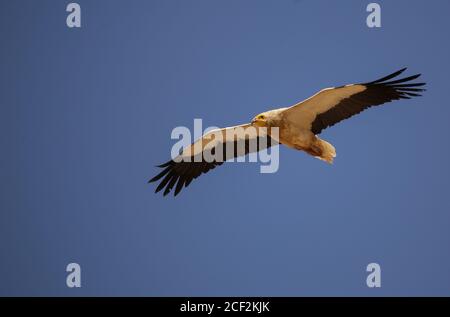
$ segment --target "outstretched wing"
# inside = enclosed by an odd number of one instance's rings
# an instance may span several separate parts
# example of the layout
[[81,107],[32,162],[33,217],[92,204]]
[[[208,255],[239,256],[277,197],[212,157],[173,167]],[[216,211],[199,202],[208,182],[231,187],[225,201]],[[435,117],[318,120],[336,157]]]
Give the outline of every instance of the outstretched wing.
[[422,74],[418,74],[397,80],[389,81],[404,72],[405,68],[379,79],[371,82],[324,89],[313,96],[285,110],[283,114],[286,119],[303,128],[309,129],[315,134],[319,134],[322,130],[357,114],[370,107],[380,105],[394,100],[403,99],[409,99],[412,97],[421,96],[421,92],[426,90],[422,88],[416,88],[426,85],[422,83],[411,82],[419,77]]
[[175,158],[157,167],[164,168],[160,173],[150,180],[149,183],[161,180],[155,191],[155,193],[165,188],[164,193],[164,197],[175,187],[174,197],[185,187],[189,186],[192,180],[222,164],[227,160],[262,150],[277,144],[277,142],[269,136],[266,129],[254,127],[250,123],[238,126],[225,128],[211,131],[204,135],[198,140],[183,150],[181,154]]

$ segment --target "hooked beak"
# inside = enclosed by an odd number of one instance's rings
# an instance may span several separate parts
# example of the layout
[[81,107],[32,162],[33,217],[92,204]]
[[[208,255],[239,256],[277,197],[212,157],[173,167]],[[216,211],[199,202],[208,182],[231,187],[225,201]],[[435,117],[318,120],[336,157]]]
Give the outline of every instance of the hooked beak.
[[252,127],[253,126],[260,127],[266,126],[266,121],[262,119],[259,119],[255,117],[251,122]]

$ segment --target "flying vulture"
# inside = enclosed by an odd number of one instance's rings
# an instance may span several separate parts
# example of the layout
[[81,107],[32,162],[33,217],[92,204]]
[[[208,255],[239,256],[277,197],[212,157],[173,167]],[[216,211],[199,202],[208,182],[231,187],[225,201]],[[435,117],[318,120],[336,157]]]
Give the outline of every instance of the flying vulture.
[[[412,82],[422,74],[418,74],[400,79],[394,79],[406,70],[405,68],[372,82],[355,84],[323,89],[311,97],[290,107],[276,109],[264,112],[254,117],[251,123],[212,131],[204,135],[190,146],[183,149],[179,156],[159,166],[163,170],[148,182],[155,182],[161,180],[155,192],[164,189],[165,196],[174,188],[175,197],[184,187],[188,187],[192,180],[222,164],[229,159],[260,151],[276,144],[282,144],[294,149],[304,151],[313,156],[331,164],[336,155],[335,148],[329,143],[316,136],[325,129],[357,114],[370,107],[380,105],[394,100],[407,99],[418,96],[423,92],[425,83]],[[213,154],[217,151],[222,151],[222,159],[207,160],[203,157],[207,151]],[[271,132],[272,127],[277,127],[278,131],[276,139]],[[216,138],[218,133],[222,138]],[[232,151],[225,151],[230,147]],[[239,131],[244,133],[232,133]]]

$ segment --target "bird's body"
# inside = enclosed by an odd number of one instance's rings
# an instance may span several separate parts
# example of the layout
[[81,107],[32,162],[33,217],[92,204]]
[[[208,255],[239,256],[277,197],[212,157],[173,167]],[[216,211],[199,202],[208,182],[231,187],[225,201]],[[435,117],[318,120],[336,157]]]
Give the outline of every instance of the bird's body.
[[313,156],[329,163],[332,163],[336,153],[334,147],[329,143],[323,140],[322,140],[309,130],[303,117],[301,120],[293,120],[289,115],[288,108],[280,108],[263,113],[267,121],[259,125],[258,121],[253,122],[256,126],[267,127],[279,127],[279,132],[277,138],[270,134],[271,129],[268,129],[268,134],[277,141],[277,142],[293,149],[304,151]]
[[[185,148],[179,156],[164,164],[159,166],[165,169],[149,182],[156,181],[163,178],[156,190],[157,192],[165,187],[164,195],[168,194],[174,186],[176,195],[194,179],[221,164],[228,159],[259,151],[278,143],[282,144],[290,148],[303,151],[330,164],[336,155],[335,147],[317,136],[324,129],[361,112],[369,107],[383,104],[392,100],[407,99],[417,96],[426,89],[418,88],[426,83],[410,83],[413,79],[419,78],[420,74],[396,80],[388,81],[404,72],[405,68],[380,79],[371,82],[324,89],[311,97],[290,107],[276,109],[264,112],[254,117],[251,123],[209,132],[189,147]],[[210,161],[204,159],[204,155],[211,151],[224,150],[231,145],[233,149],[221,158]],[[272,133],[273,128],[277,128],[277,133]],[[251,146],[253,140],[257,146]]]

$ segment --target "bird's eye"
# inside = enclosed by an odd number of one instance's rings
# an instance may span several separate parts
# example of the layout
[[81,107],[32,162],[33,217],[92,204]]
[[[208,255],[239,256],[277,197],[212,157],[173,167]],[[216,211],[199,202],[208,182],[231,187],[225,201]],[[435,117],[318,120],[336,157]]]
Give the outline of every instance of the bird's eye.
[[264,119],[266,117],[264,115],[260,115],[259,118],[260,119]]

